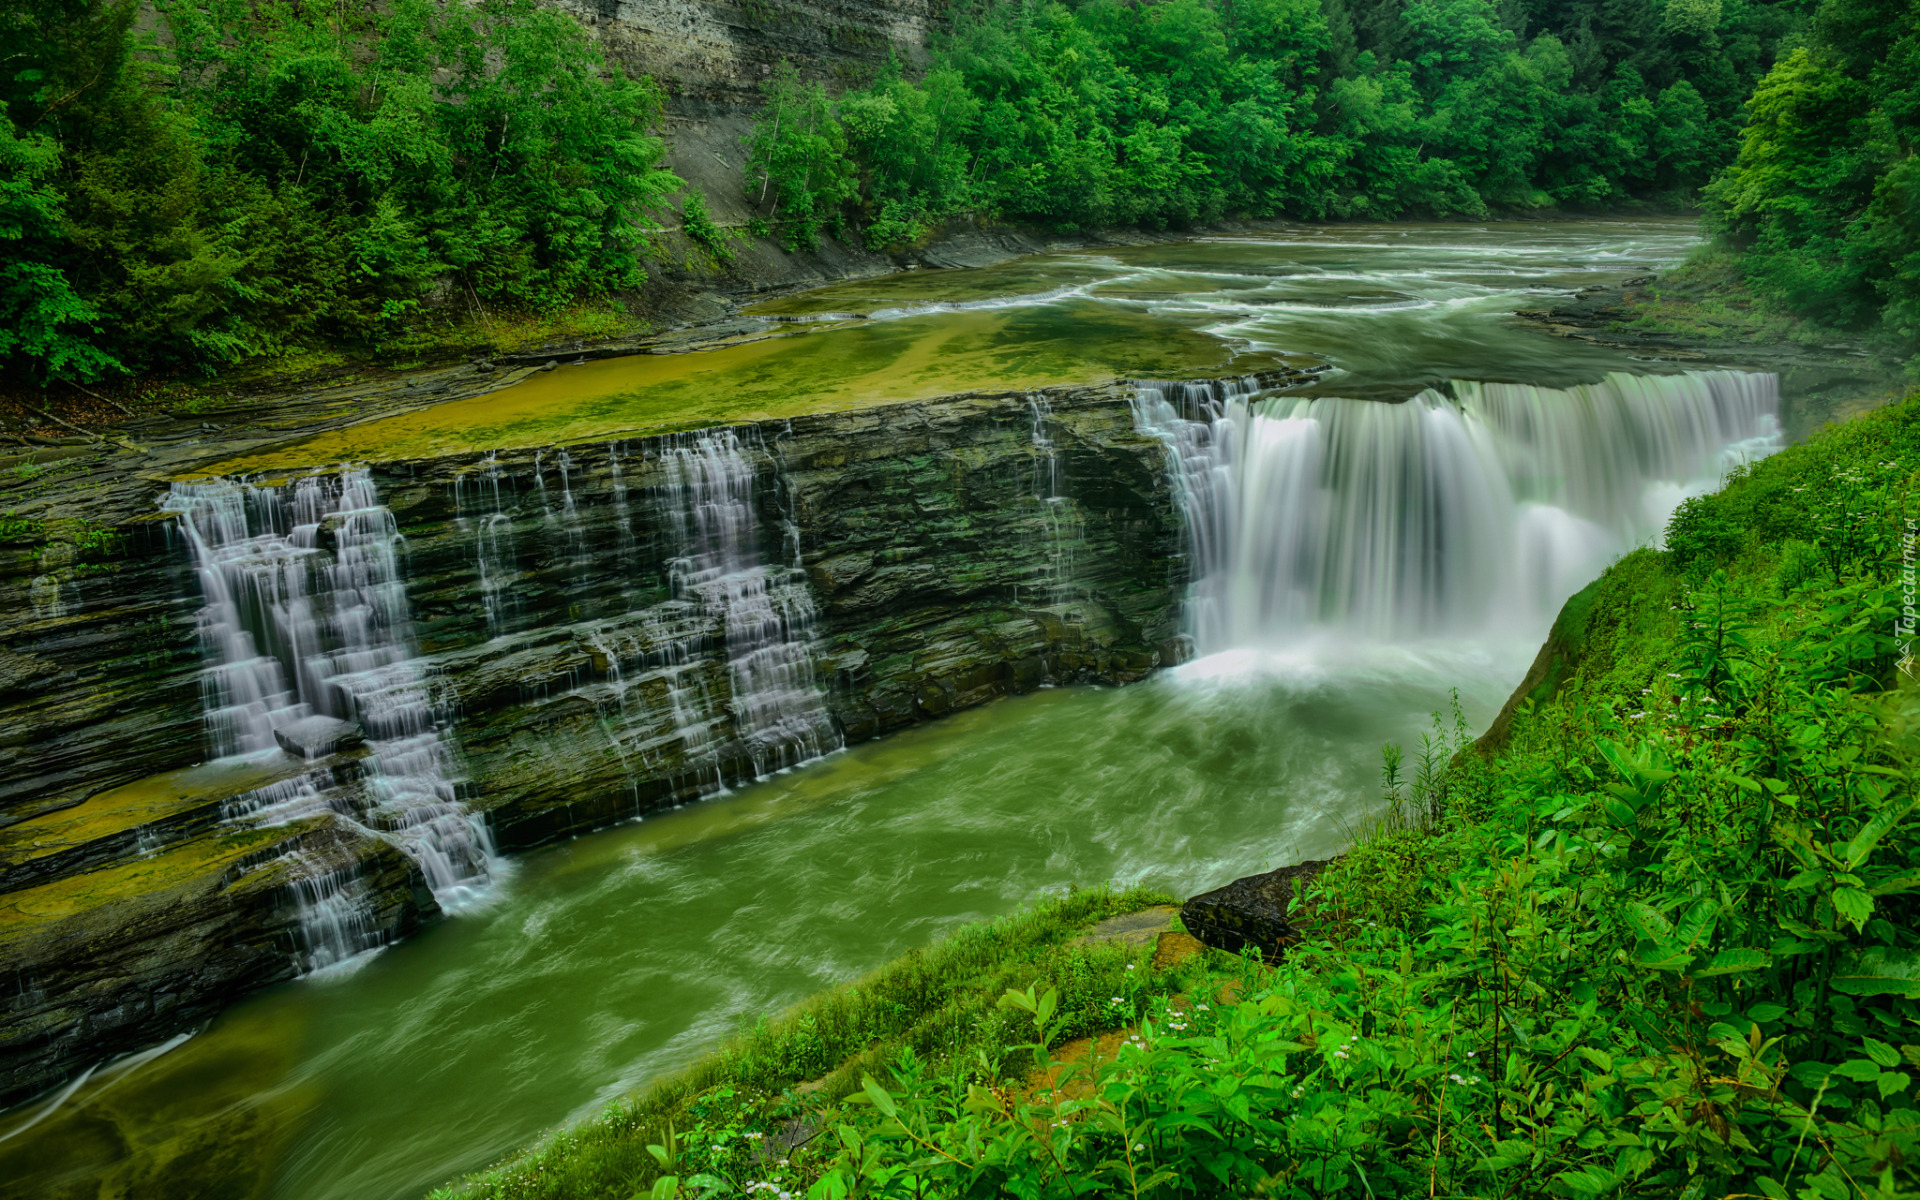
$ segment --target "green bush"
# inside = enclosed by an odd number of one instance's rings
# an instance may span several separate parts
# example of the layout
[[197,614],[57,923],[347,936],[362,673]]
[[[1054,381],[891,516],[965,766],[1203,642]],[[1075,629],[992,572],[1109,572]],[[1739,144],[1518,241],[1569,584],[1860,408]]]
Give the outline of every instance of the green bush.
[[733,237],[713,221],[707,209],[704,193],[690,189],[682,206],[683,230],[692,241],[706,251],[717,264],[730,263],[734,256]]
[[802,246],[842,210],[874,248],[918,240],[943,219],[972,212],[1038,222],[1063,230],[1115,225],[1184,226],[1230,214],[1318,219],[1466,215],[1564,205],[1613,205],[1632,198],[1684,201],[1735,153],[1738,106],[1769,65],[1773,46],[1805,21],[1794,4],[1696,5],[1678,25],[1663,19],[1672,6],[1650,0],[1545,5],[1441,0],[1401,7],[1333,0],[1177,0],[1024,4],[990,0],[956,9],[929,70],[910,81],[894,63],[835,101],[793,77],[775,79],[752,140],[750,194]]
[[1914,370],[1920,370],[1920,173],[1913,150],[1920,133],[1920,10],[1899,0],[1822,0],[1806,43],[1774,65],[1752,94],[1738,158],[1706,192],[1712,213],[1724,231],[1745,250],[1741,266],[1752,288],[1776,304],[1830,327],[1888,334]]
[[1718,563],[1739,549],[1743,536],[1743,528],[1725,514],[1723,506],[1713,504],[1704,497],[1694,497],[1682,501],[1670,518],[1664,537],[1665,545],[1676,566],[1684,570],[1698,563]]

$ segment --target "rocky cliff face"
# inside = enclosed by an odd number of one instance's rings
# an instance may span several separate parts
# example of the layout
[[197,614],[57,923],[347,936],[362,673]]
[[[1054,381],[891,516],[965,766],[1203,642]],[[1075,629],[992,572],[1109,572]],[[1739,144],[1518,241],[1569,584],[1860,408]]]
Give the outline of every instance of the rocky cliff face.
[[[1129,682],[1182,655],[1174,614],[1185,571],[1178,511],[1159,443],[1135,431],[1125,385],[902,404],[672,436],[488,456],[374,464],[369,475],[396,524],[415,652],[459,794],[507,851],[695,798],[822,751],[1050,681]],[[14,523],[0,593],[7,617],[0,726],[11,764],[0,786],[0,1012],[0,1101],[22,1098],[108,1056],[185,1028],[240,992],[323,963],[322,927],[349,949],[401,936],[438,909],[418,865],[385,829],[370,748],[205,765],[201,579],[175,520],[137,507],[165,484],[124,479],[99,524]],[[347,535],[328,519],[316,534],[323,562]]]
[[931,0],[557,0],[557,5],[597,32],[607,53],[634,74],[650,75],[663,87],[670,111],[681,117],[713,117],[760,105],[759,85],[783,62],[792,63],[804,76],[819,79],[845,78],[849,73],[873,73],[891,56],[909,65],[925,61],[927,37],[936,6]]

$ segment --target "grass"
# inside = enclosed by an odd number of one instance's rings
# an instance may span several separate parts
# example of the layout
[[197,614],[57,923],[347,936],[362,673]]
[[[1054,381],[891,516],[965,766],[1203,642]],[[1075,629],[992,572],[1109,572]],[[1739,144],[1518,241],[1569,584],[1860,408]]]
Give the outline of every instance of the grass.
[[438,320],[394,344],[377,347],[312,346],[250,359],[208,376],[179,372],[156,372],[79,387],[57,383],[47,390],[25,386],[0,389],[0,415],[37,436],[68,438],[75,432],[60,421],[85,428],[111,426],[129,419],[165,415],[217,415],[237,397],[346,383],[357,377],[410,371],[472,359],[638,338],[653,326],[618,303],[581,301],[560,310],[544,312],[449,307]]

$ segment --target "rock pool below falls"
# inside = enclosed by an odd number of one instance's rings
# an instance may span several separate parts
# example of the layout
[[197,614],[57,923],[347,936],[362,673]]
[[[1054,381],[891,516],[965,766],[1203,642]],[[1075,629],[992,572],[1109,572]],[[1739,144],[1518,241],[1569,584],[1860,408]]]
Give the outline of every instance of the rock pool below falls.
[[[267,483],[199,482],[176,487],[167,510],[194,535],[151,544],[201,628],[201,657],[165,678],[175,710],[201,679],[206,721],[139,744],[140,769],[8,834],[18,910],[43,923],[95,872],[131,870],[178,839],[231,876],[270,851],[281,873],[255,885],[261,947],[283,977],[404,934],[402,941],[241,1000],[195,1034],[123,1059],[0,1117],[0,1195],[400,1199],[473,1169],[707,1051],[743,1022],[1068,882],[1150,883],[1181,893],[1338,848],[1368,813],[1384,740],[1413,744],[1454,687],[1477,729],[1518,681],[1559,604],[1614,556],[1656,535],[1674,503],[1779,442],[1772,377],[1649,364],[1512,325],[1514,308],[1668,265],[1691,245],[1686,224],[1609,222],[1508,227],[1370,227],[1029,259],[988,271],[925,273],[841,286],[767,304],[775,316],[856,315],[663,370],[660,359],[559,369],[517,389],[350,428],[234,465],[274,473]],[[274,742],[351,718],[369,739],[294,780]],[[659,439],[692,386],[702,420],[756,423]],[[1279,368],[1208,385],[1102,383],[1122,374],[1216,375]],[[60,613],[108,604],[111,581],[71,583]],[[242,806],[197,798],[223,770],[253,789]],[[867,394],[832,376],[838,346],[874,371]],[[248,751],[244,762],[180,777],[213,746]],[[1165,345],[1082,353],[1121,328]],[[636,814],[645,817],[507,858],[506,851]],[[914,398],[998,385],[999,393],[955,402]],[[362,867],[295,870],[321,851]],[[965,344],[948,373],[928,346]]]

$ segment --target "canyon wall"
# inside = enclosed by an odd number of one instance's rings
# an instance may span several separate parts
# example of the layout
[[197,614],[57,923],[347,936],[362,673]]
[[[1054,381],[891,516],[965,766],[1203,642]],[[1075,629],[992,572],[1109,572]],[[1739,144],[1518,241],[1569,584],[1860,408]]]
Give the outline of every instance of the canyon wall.
[[[504,852],[698,798],[818,752],[1049,682],[1130,682],[1183,655],[1174,610],[1185,581],[1183,534],[1161,443],[1136,431],[1126,384],[890,405],[682,435],[372,466],[365,471],[393,525],[418,678],[430,699],[451,785]],[[102,1060],[193,1025],[242,992],[407,933],[441,906],[393,821],[377,752],[349,738],[313,750],[209,764],[202,580],[181,519],[159,511],[164,479],[121,481],[116,521],[13,522],[0,575],[7,682],[0,727],[10,766],[0,784],[0,969],[0,1101],[20,1100]],[[316,562],[344,556],[343,517],[319,521]]]
[[595,33],[608,55],[633,74],[650,76],[663,87],[669,113],[677,118],[712,118],[759,107],[761,85],[784,62],[793,64],[803,77],[833,81],[868,77],[892,57],[910,67],[925,62],[927,37],[940,5],[933,0],[554,0],[554,6],[569,12]]

